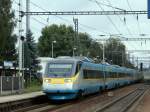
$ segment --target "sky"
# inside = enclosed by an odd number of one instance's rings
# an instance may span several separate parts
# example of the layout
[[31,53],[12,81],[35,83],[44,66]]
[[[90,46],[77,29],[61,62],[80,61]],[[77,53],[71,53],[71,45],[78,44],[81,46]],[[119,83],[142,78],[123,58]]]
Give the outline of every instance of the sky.
[[[121,34],[120,36],[128,38],[150,38],[150,32],[149,28],[150,24],[150,20],[148,18],[147,20],[147,15],[138,15],[138,21],[137,19],[137,15],[118,15],[105,16],[107,15],[99,16],[101,15],[95,16],[86,16],[31,16],[30,19],[30,28],[33,33],[34,37],[37,42],[41,34],[41,30],[47,25],[56,24],[64,24],[74,26],[73,19],[73,18],[78,18],[79,24],[79,32],[87,32],[93,39],[106,38],[110,38],[109,34]],[[116,10],[116,9],[103,5],[102,4],[106,4],[115,7],[130,11],[134,10],[138,11],[147,10],[147,0],[97,0],[100,4],[98,4],[93,0],[30,0],[30,11],[101,11],[103,10],[108,11],[112,11]],[[123,42],[126,46],[128,51],[129,50],[150,50],[150,41],[127,41]],[[150,59],[150,53],[145,52],[132,52],[131,54],[130,52],[130,57],[134,57],[134,60],[138,59],[137,58],[146,60],[147,59],[141,57],[149,57]],[[13,10],[15,10],[16,18],[18,18],[18,4],[19,0],[12,0],[13,2]],[[23,11],[25,11],[26,5],[26,0],[22,0],[22,7]],[[22,35],[25,35],[25,23],[26,25],[25,17],[23,17],[23,23],[22,21],[24,31]],[[142,62],[147,63],[145,66],[150,65],[150,61],[144,61]],[[18,25],[15,29],[16,34],[18,30]],[[140,36],[140,34],[147,34],[144,36]],[[100,37],[99,35],[105,35],[104,37]],[[126,22],[123,22],[125,18]],[[134,61],[135,63],[136,64],[138,62]],[[139,61],[140,64],[140,60]]]

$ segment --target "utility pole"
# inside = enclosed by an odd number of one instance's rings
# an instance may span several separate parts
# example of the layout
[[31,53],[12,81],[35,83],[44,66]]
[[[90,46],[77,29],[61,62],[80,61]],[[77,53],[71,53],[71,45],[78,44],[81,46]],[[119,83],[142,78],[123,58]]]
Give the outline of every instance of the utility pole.
[[54,50],[53,52],[54,48],[54,44],[57,42],[55,40],[51,42],[53,43],[51,44],[52,48],[52,59],[54,56]]
[[[27,14],[26,17],[26,38],[27,40],[28,36],[30,29],[30,15]],[[26,12],[30,12],[30,0],[26,0]],[[24,42],[23,45],[23,69],[24,67],[24,55],[25,57],[24,52]],[[23,74],[24,76],[24,72],[23,70]],[[30,59],[30,61],[31,61],[31,60]]]
[[[78,49],[75,51],[77,51],[77,55],[81,54],[80,53],[80,47],[78,35],[78,19],[77,18],[73,18],[73,21],[75,26],[74,27],[75,31],[74,40],[74,45],[73,49],[76,48]],[[75,55],[75,54],[74,53],[74,55]]]
[[138,56],[137,59],[137,70],[138,68],[139,61],[138,63]]
[[22,59],[22,39],[21,41],[22,31],[23,31],[22,28],[22,18],[21,14],[22,8],[22,0],[19,0],[19,33],[18,31],[19,35],[19,39],[18,37],[19,44],[19,48],[18,46],[19,52],[19,72],[20,74],[18,75],[22,75],[21,70],[22,72],[22,66],[23,68],[22,64],[23,66]]
[[23,84],[21,87],[21,78],[22,80],[22,84],[24,81],[24,79],[20,77],[24,74],[22,74],[23,66],[23,48],[22,44],[23,46],[22,35],[23,30],[22,27],[22,17],[21,13],[22,9],[22,0],[19,0],[19,27],[18,34],[19,38],[18,39],[19,44],[18,48],[19,58],[19,77],[18,75],[19,79],[19,89],[20,91],[23,87]]
[[[26,38],[30,30],[30,15],[27,14],[26,17]],[[26,0],[26,12],[30,12],[30,0]]]
[[124,59],[125,58],[124,54],[125,56],[124,52],[121,52],[122,56],[122,66],[124,66]]
[[132,55],[132,63],[134,66],[134,55]]
[[105,63],[105,51],[104,40],[102,44],[103,46],[103,51],[102,49],[103,53],[103,60],[102,58],[103,61],[101,62]]

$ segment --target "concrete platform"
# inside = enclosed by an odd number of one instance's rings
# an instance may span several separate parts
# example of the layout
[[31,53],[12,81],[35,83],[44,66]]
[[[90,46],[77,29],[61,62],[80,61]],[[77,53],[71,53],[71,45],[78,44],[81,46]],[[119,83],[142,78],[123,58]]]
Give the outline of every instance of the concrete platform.
[[36,98],[35,97],[46,95],[41,91],[37,92],[27,93],[15,95],[5,96],[0,96],[0,103],[4,103],[9,102],[21,100],[32,98]]

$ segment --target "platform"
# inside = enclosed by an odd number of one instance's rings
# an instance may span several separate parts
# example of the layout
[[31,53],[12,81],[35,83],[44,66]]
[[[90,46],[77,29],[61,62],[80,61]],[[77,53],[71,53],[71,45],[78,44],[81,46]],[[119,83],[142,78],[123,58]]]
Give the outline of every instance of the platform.
[[21,100],[32,98],[33,98],[45,95],[42,91],[37,92],[27,93],[15,95],[5,96],[0,96],[0,104],[3,103],[16,101]]

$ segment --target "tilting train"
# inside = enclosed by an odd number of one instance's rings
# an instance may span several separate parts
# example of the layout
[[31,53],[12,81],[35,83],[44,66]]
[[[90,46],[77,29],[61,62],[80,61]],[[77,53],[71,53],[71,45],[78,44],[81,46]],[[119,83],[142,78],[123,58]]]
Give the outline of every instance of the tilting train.
[[114,65],[104,64],[97,64],[85,57],[80,57],[76,58],[70,57],[59,57],[61,58],[56,58],[47,63],[45,72],[43,80],[43,90],[47,95],[49,99],[56,100],[73,99],[78,97],[81,96],[93,93],[99,92],[105,89],[110,89],[115,88],[137,82],[138,81],[142,79],[142,75],[136,70],[118,66]]

